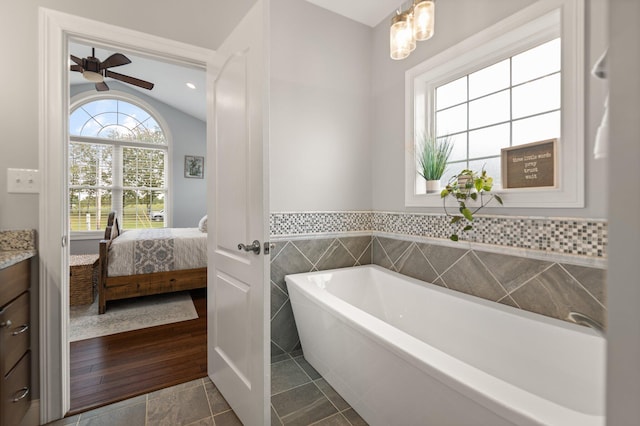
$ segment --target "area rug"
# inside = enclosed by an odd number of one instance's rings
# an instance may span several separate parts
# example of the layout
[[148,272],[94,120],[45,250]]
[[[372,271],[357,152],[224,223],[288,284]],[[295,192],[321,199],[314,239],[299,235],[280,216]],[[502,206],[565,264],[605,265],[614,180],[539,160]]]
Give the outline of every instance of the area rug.
[[166,324],[194,319],[198,316],[189,292],[179,292],[166,294],[149,296],[108,302],[106,314],[98,315],[98,306],[97,299],[92,305],[70,306],[69,337],[70,342]]

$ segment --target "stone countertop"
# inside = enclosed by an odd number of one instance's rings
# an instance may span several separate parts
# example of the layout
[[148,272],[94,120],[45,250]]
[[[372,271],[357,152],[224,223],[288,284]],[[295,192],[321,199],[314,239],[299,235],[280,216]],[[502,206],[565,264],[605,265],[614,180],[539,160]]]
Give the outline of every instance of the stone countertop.
[[11,251],[0,251],[0,269],[3,269],[18,263],[23,260],[28,259],[36,255],[36,250],[13,250]]
[[36,249],[36,234],[35,230],[0,230],[0,269],[4,269],[21,261],[35,256],[37,252]]

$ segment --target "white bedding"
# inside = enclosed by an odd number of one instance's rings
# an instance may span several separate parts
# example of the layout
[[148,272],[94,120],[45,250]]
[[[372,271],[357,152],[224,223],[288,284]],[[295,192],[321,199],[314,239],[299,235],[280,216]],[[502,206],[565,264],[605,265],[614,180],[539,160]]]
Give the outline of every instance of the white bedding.
[[207,234],[202,232],[197,228],[163,228],[159,229],[142,229],[125,231],[112,242],[109,252],[108,276],[110,277],[199,268],[207,267]]

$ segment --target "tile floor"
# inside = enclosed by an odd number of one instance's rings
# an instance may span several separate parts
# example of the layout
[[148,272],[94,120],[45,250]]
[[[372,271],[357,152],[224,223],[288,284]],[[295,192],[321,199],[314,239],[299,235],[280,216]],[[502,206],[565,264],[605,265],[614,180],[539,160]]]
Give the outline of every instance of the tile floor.
[[241,423],[210,379],[206,378],[196,380],[126,400],[50,423],[49,426],[65,426],[69,425],[82,426],[176,426],[180,425],[199,426],[230,426],[243,425]]
[[309,425],[320,426],[366,426],[367,424],[306,360],[301,353],[282,354],[276,359],[272,360],[271,369],[271,411],[272,415],[271,426],[292,425],[305,426]]
[[[209,378],[203,378],[136,397],[51,423],[50,426],[179,426],[234,426],[242,424]],[[311,426],[366,426],[367,424],[304,358],[301,353],[280,355],[271,365],[271,425],[276,426]]]

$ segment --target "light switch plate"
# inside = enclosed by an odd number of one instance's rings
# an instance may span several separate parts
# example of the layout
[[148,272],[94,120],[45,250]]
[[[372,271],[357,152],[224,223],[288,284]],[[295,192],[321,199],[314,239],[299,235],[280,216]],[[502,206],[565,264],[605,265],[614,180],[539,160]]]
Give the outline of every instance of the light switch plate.
[[25,169],[7,168],[7,191],[10,193],[38,193],[40,188],[40,181],[39,170],[35,169]]

